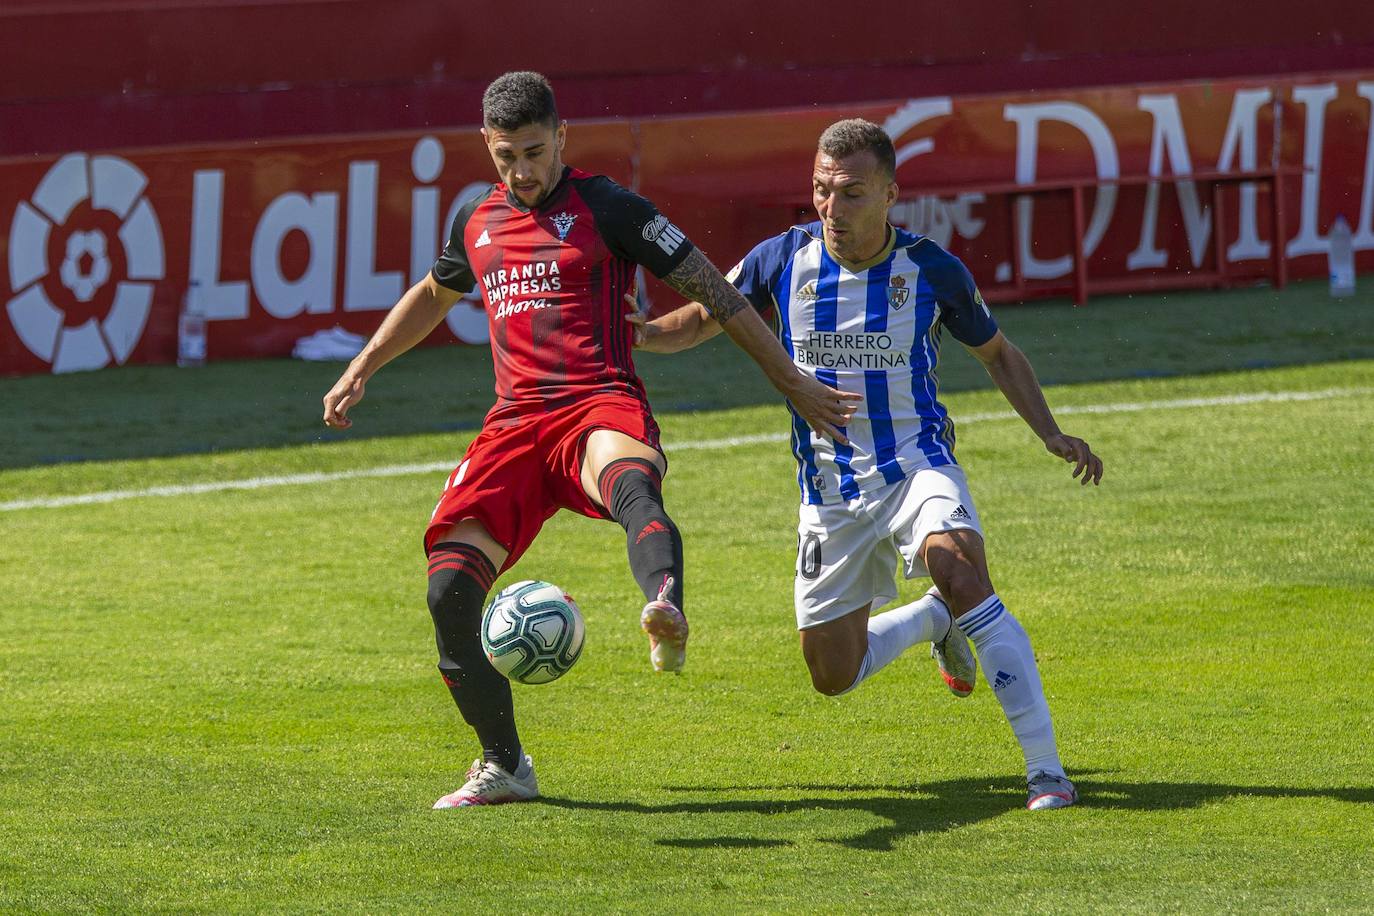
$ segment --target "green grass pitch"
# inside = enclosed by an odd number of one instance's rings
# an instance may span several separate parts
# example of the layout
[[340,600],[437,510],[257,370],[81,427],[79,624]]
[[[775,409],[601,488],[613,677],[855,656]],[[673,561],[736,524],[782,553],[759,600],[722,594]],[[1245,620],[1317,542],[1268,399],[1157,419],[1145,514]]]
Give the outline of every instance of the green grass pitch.
[[[835,700],[812,692],[798,651],[791,606],[796,489],[794,465],[781,442],[689,449],[684,444],[787,429],[782,411],[754,392],[708,410],[664,410],[668,505],[685,534],[693,639],[683,676],[653,675],[636,621],[640,604],[616,526],[561,514],[499,586],[523,577],[552,579],[576,596],[589,622],[585,653],[570,675],[547,687],[516,687],[517,710],[547,798],[500,808],[431,813],[430,802],[457,786],[477,750],[435,673],[419,540],[443,472],[0,512],[0,911],[731,912],[1374,912],[1374,360],[1051,386],[1052,406],[1134,405],[1138,409],[1064,414],[1061,426],[1090,440],[1107,461],[1102,488],[1082,490],[1017,420],[986,419],[959,426],[959,446],[988,534],[993,581],[1036,645],[1066,764],[1084,794],[1078,808],[1026,813],[1020,755],[986,682],[964,701],[947,693],[925,651],[913,651],[852,694]],[[96,462],[43,464],[40,444],[0,473],[0,502],[155,485],[456,460],[472,432],[421,430],[379,438],[242,448],[177,457],[173,429]],[[254,396],[227,383],[256,376],[264,390],[299,385],[309,418],[337,367],[206,368],[195,384],[224,383],[218,423],[251,424]],[[1053,325],[1032,334],[1036,313],[1007,310],[1004,322],[1048,377],[1109,364],[1119,340],[1083,334],[1055,359]],[[0,382],[4,411],[36,430],[53,380]],[[1001,397],[983,387],[946,396],[954,417],[1005,411]],[[150,417],[182,409],[165,398],[149,407],[146,380],[182,380],[175,370],[129,370]],[[687,387],[719,379],[720,348],[701,356]],[[86,419],[118,440],[118,411],[106,405]],[[123,385],[116,371],[73,380]],[[1273,342],[1266,354],[1309,361]],[[744,367],[730,384],[763,384]]]

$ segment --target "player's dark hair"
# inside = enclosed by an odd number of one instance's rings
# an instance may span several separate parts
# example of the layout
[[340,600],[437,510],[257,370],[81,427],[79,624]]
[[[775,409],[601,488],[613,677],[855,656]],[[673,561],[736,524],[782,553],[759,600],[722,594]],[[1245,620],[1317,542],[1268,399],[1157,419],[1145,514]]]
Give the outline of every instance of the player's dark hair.
[[485,126],[510,131],[532,124],[557,126],[559,122],[553,90],[547,79],[539,73],[528,71],[517,71],[504,74],[488,85],[483,97],[483,118]]
[[891,138],[879,125],[861,118],[854,118],[839,121],[829,126],[821,135],[818,144],[819,151],[835,159],[841,159],[863,151],[869,151],[875,156],[880,166],[889,177],[895,177],[896,163],[895,151]]

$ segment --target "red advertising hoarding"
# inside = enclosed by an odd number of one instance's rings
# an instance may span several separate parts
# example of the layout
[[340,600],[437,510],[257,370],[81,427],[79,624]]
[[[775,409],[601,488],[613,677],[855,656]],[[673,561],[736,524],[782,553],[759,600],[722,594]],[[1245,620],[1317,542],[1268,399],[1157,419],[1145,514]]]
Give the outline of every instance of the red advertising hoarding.
[[[925,97],[852,107],[572,124],[566,158],[581,168],[608,174],[658,203],[724,268],[763,238],[806,216],[811,158],[819,131],[837,118],[860,115],[885,126],[898,147],[899,182],[910,191],[893,211],[893,221],[932,236],[964,259],[990,294],[1015,282],[1031,293],[1067,290],[1074,271],[1069,197],[1053,192],[1016,198],[1007,192],[1085,178],[1101,184],[1083,201],[1083,254],[1088,277],[1148,288],[1152,277],[1218,270],[1234,278],[1265,275],[1273,250],[1272,186],[1262,182],[1235,184],[1219,198],[1212,183],[1185,176],[1300,170],[1283,188],[1282,250],[1296,276],[1324,274],[1328,232],[1339,215],[1349,222],[1362,268],[1374,267],[1374,73],[981,97]],[[362,334],[373,330],[404,289],[428,269],[466,192],[490,180],[494,172],[475,128],[442,132],[316,138],[290,142],[103,152],[79,151],[42,159],[0,162],[0,302],[0,375],[59,372],[174,359],[177,317],[188,295],[208,319],[209,359],[286,355],[298,338],[337,324]],[[487,327],[479,299],[461,302],[433,339],[484,342]]]

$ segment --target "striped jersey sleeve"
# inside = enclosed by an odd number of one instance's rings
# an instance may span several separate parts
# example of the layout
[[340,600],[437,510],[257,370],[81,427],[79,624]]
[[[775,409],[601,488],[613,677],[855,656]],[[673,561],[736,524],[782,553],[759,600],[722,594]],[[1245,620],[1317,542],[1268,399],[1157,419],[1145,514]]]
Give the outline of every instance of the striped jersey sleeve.
[[996,335],[998,328],[970,272],[960,259],[939,247],[927,242],[913,249],[922,265],[923,275],[932,288],[939,307],[939,322],[961,343],[970,347],[978,347],[988,342]]
[[778,284],[787,267],[789,260],[806,237],[795,227],[789,231],[761,242],[725,275],[728,279],[765,319],[773,317],[778,301]]

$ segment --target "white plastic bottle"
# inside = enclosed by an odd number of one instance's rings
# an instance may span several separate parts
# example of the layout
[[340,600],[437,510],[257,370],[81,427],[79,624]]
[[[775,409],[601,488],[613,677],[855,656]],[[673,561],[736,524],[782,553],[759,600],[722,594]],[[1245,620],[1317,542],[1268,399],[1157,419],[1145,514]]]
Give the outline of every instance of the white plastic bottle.
[[1356,272],[1351,228],[1343,216],[1338,216],[1332,226],[1328,238],[1329,247],[1328,256],[1330,283],[1329,291],[1332,297],[1348,297],[1356,292]]
[[178,332],[177,365],[183,367],[203,366],[206,360],[207,342],[207,324],[200,301],[198,281],[192,280],[185,296],[178,323]]

